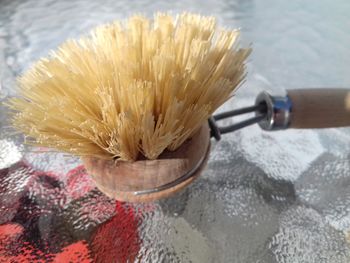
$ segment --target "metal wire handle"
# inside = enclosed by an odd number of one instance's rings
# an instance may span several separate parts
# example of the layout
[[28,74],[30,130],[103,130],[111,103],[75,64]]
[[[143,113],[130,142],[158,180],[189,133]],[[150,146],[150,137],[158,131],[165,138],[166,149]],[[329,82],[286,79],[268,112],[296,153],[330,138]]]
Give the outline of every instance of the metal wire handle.
[[[264,130],[270,130],[268,131],[286,129],[290,126],[291,121],[292,105],[291,100],[289,96],[273,96],[266,92],[261,92],[257,97],[254,106],[247,107],[222,113],[212,116],[209,120],[209,124],[211,131],[211,137],[213,137],[217,140],[221,140],[221,134],[232,132],[257,123]],[[216,122],[227,118],[236,116],[241,115],[247,113],[255,113],[255,116],[246,120],[239,122],[229,126],[223,127],[219,127]]]
[[[264,102],[253,106],[243,108],[222,113],[213,116],[208,120],[211,131],[211,137],[213,137],[217,140],[221,140],[221,134],[229,133],[257,123],[267,118],[267,106]],[[252,112],[256,113],[256,116],[229,126],[221,127],[217,126],[216,122],[224,119]]]

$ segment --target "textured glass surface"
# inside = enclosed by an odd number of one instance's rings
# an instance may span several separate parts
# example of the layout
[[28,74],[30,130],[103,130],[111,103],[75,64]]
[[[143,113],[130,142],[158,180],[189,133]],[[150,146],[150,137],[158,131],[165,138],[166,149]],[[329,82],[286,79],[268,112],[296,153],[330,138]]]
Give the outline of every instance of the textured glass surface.
[[126,17],[136,12],[150,16],[158,10],[176,13],[186,10],[217,16],[220,24],[230,28],[241,27],[243,44],[252,43],[253,53],[249,61],[247,80],[234,98],[219,110],[224,110],[251,105],[260,91],[265,90],[279,95],[287,89],[310,87],[350,87],[350,2],[346,0],[332,1],[222,0],[139,1],[0,0],[0,262],[242,262],[287,263],[292,262],[350,262],[350,246],[346,239],[350,228],[350,130],[346,128],[338,129],[264,132],[256,125],[224,136],[220,143],[213,142],[209,163],[202,176],[182,192],[168,199],[153,203],[138,205],[117,202],[108,198],[96,189],[78,158],[40,148],[30,148],[21,144],[21,137],[9,134],[6,121],[6,112],[1,103],[9,96],[14,95],[15,78],[32,63],[68,38],[74,38],[99,24]]

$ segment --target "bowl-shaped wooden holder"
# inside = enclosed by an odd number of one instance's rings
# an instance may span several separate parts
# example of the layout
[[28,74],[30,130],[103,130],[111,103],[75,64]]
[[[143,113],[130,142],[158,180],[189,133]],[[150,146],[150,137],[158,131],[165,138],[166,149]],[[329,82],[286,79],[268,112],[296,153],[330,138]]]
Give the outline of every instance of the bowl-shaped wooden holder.
[[[188,140],[175,151],[165,151],[155,160],[139,160],[132,162],[108,160],[104,160],[91,157],[84,157],[82,159],[88,172],[93,179],[98,189],[109,197],[122,201],[133,202],[148,202],[167,197],[177,192],[192,182],[199,175],[206,164],[209,155],[210,143],[210,131],[207,123],[200,128],[200,129],[192,138]],[[180,181],[174,186],[162,188],[164,186],[168,185],[175,181]],[[156,189],[162,189],[150,193],[142,193],[142,191]],[[186,174],[191,176],[184,177]]]

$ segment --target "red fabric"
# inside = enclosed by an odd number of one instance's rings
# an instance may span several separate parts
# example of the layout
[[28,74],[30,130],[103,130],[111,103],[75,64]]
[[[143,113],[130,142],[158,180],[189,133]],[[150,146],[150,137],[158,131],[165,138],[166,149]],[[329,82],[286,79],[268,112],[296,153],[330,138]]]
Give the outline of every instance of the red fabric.
[[[92,236],[85,237],[89,242],[82,240],[76,242],[65,247],[57,253],[46,254],[40,250],[41,248],[32,240],[28,241],[27,229],[36,229],[37,220],[29,220],[33,217],[41,218],[48,209],[53,217],[59,211],[58,207],[85,196],[95,187],[90,177],[86,172],[84,166],[79,166],[67,173],[65,183],[59,180],[60,178],[54,174],[47,172],[33,171],[28,167],[24,167],[29,170],[30,177],[23,193],[27,199],[15,200],[21,206],[17,210],[23,212],[16,214],[16,220],[23,220],[18,222],[23,222],[26,226],[26,230],[20,224],[10,223],[4,225],[0,225],[0,262],[19,262],[23,263],[28,262],[32,263],[49,262],[65,263],[66,262],[112,262],[133,262],[136,258],[140,249],[141,242],[138,232],[138,226],[141,220],[140,211],[136,211],[134,207],[121,202],[116,202],[115,210],[104,202],[98,203],[94,206],[90,207],[86,202],[82,203],[81,210],[94,221],[98,222],[99,216],[108,214],[105,210],[111,208],[111,214],[116,214],[99,226]],[[4,177],[8,171],[2,170]],[[37,205],[39,209],[34,209]],[[25,210],[28,212],[27,218]],[[22,163],[20,167],[24,168]],[[24,200],[31,201],[28,203]]]
[[47,261],[40,259],[44,257],[44,254],[40,250],[36,249],[30,244],[28,242],[24,242],[21,237],[24,231],[23,227],[17,224],[11,223],[12,224],[0,225],[0,262],[17,262],[24,263],[28,262],[32,263],[43,263]]
[[66,176],[67,180],[65,188],[65,192],[70,199],[77,199],[83,196],[90,191],[95,188],[95,186],[91,178],[87,173],[84,166],[82,165],[81,165],[69,171]]
[[81,241],[78,242],[70,245],[64,248],[61,253],[56,254],[56,255],[53,260],[53,263],[76,262],[83,263],[87,263],[92,262],[92,260],[90,256],[90,252],[88,246],[85,242]]
[[22,235],[25,229],[20,225],[10,223],[12,224],[0,225],[0,262],[27,263],[25,262],[31,263],[52,262],[59,263],[72,262],[87,263],[92,262],[90,251],[86,242],[85,241],[81,241],[67,246],[62,249],[62,252],[52,255],[53,254],[46,255],[41,251],[33,246],[28,242],[22,241]]
[[97,231],[92,240],[92,250],[95,256],[94,258],[96,262],[110,262],[112,259],[115,262],[134,262],[140,248],[140,238],[138,234],[138,224],[140,219],[132,207],[126,207],[123,203],[116,201],[116,215],[100,227]]
[[23,227],[21,225],[13,223],[2,225],[0,227],[0,256],[9,255],[16,252],[16,247],[18,251],[18,244],[20,244],[22,240],[20,240],[22,235],[24,231]]
[[23,228],[22,226],[18,224],[10,223],[11,224],[0,225],[0,242],[5,239],[9,238],[13,238],[18,236],[22,234],[23,232]]

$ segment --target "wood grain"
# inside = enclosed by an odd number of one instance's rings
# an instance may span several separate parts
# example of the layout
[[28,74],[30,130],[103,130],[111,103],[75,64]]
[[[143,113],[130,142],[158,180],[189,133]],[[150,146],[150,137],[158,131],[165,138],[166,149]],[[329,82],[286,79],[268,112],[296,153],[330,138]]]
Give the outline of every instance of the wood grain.
[[[160,155],[158,159],[154,160],[138,160],[134,162],[116,161],[99,159],[92,157],[84,157],[82,159],[88,172],[95,182],[96,186],[107,195],[111,197],[122,201],[137,202],[148,202],[168,196],[180,190],[191,182],[198,176],[205,165],[209,154],[210,140],[210,134],[207,122],[194,136],[174,152],[166,151]],[[134,195],[134,191],[156,188],[171,182],[187,173],[200,162],[205,155],[205,161],[198,170],[195,175],[176,186],[166,190],[156,193],[140,195]]]
[[292,102],[292,111],[290,128],[320,128],[339,127],[350,126],[350,89],[342,89],[338,88],[326,89],[319,88],[315,89],[307,89],[289,90],[288,95]]

